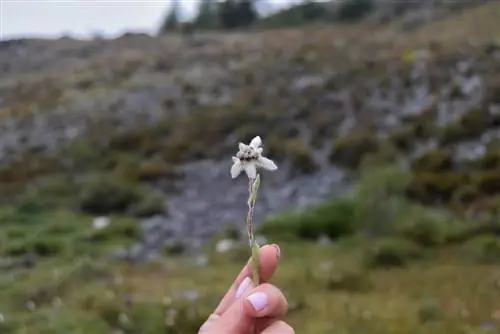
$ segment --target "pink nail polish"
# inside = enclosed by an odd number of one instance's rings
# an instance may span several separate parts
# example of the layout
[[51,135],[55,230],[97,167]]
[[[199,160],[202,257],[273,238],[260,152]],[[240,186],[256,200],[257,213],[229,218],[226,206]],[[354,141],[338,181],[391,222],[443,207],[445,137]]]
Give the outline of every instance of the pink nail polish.
[[262,310],[266,307],[268,306],[268,299],[266,294],[262,292],[256,292],[246,298],[251,304],[255,310],[256,311],[258,312]]
[[246,277],[240,284],[236,292],[236,298],[240,298],[250,285],[251,285],[252,281],[249,277]]

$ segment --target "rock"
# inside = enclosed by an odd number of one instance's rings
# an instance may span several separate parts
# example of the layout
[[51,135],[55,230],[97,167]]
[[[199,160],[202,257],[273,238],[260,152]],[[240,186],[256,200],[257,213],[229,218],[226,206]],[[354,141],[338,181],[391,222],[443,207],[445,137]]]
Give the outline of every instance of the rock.
[[98,230],[104,229],[104,228],[108,227],[110,223],[110,219],[107,217],[95,217],[92,223],[93,229]]
[[222,240],[221,240],[216,244],[215,249],[217,253],[225,253],[233,249],[233,248],[235,244],[234,240],[228,239],[224,239]]

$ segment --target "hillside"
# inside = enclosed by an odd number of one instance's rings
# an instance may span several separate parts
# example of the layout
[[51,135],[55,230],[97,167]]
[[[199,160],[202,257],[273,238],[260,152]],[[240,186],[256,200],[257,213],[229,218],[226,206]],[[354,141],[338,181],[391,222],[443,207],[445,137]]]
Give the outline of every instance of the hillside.
[[[358,178],[391,164],[406,170],[409,182],[402,184],[398,198],[407,204],[388,216],[408,219],[406,209],[418,205],[413,214],[427,223],[448,220],[448,213],[461,222],[460,232],[441,238],[453,245],[430,254],[440,264],[424,270],[429,290],[448,306],[452,293],[485,288],[495,276],[491,264],[478,263],[476,271],[455,262],[463,250],[456,240],[464,240],[462,228],[489,226],[498,232],[497,220],[500,189],[500,4],[492,1],[409,29],[403,19],[383,24],[373,21],[349,25],[266,31],[196,34],[192,36],[167,35],[159,37],[129,34],[113,40],[16,40],[0,42],[0,251],[2,268],[38,264],[32,276],[22,271],[18,285],[6,290],[1,307],[19,315],[13,327],[1,327],[16,333],[22,323],[27,333],[46,316],[57,320],[42,333],[64,333],[82,318],[89,326],[81,332],[104,333],[121,325],[115,323],[122,306],[96,296],[108,287],[107,275],[131,276],[122,287],[112,286],[116,295],[134,294],[149,301],[152,293],[144,287],[144,277],[151,277],[150,285],[168,295],[177,283],[180,289],[197,289],[202,283],[196,279],[183,284],[182,277],[203,277],[177,254],[204,252],[228,227],[244,219],[247,191],[244,179],[230,180],[229,169],[238,141],[247,142],[256,135],[262,136],[266,154],[280,165],[279,173],[264,174],[255,215],[257,224],[268,223],[266,237],[280,239],[289,233],[316,240],[328,235],[329,245],[308,244],[304,257],[324,259],[326,251],[343,259],[327,277],[316,278],[318,267],[294,277],[296,268],[308,260],[300,257],[300,244],[283,242],[292,255],[280,280],[294,296],[292,319],[304,333],[330,333],[330,316],[323,311],[315,327],[299,321],[314,309],[336,309],[343,332],[406,333],[418,324],[413,312],[434,312],[433,306],[421,305],[414,298],[419,284],[410,271],[373,273],[374,286],[370,294],[353,297],[356,316],[335,295],[322,299],[324,283],[332,291],[356,295],[358,287],[337,287],[354,277],[364,285],[365,269],[343,267],[370,243],[333,243],[329,240],[360,232],[360,227],[344,229],[338,221],[347,217],[343,206],[304,216],[270,219],[268,215],[306,209],[338,195],[355,193]],[[414,333],[471,333],[487,321],[480,306],[468,310],[472,317],[457,320],[455,310],[477,298],[471,293],[445,310],[444,320]],[[229,256],[209,253],[212,262],[207,274],[219,283],[217,293],[231,280],[221,274],[234,271],[246,258],[246,248]],[[95,268],[87,262],[109,253],[136,262],[147,259],[169,262],[164,265]],[[69,321],[65,324],[50,306],[54,298],[67,296]],[[414,258],[414,247],[396,240],[396,257]],[[487,312],[498,321],[492,293],[479,296]],[[90,225],[93,217],[111,217],[110,229],[96,230]],[[310,290],[319,305],[313,306],[292,287],[296,283]],[[60,268],[68,276],[47,287],[52,267]],[[200,312],[203,317],[216,292],[200,290],[204,298]],[[44,306],[32,314],[19,306],[34,300]],[[9,287],[17,272],[0,277],[0,286]],[[383,309],[377,309],[388,286],[394,287]],[[94,292],[78,290],[88,273],[92,279],[89,286]],[[199,318],[174,332],[193,332]],[[172,270],[172,284],[163,288],[165,271]],[[359,323],[364,306],[374,318]],[[423,228],[425,238],[435,231],[433,224]],[[465,282],[452,280],[473,271]],[[142,322],[154,313],[135,314]],[[81,261],[84,268],[75,274],[72,269]],[[444,283],[451,282],[450,291],[439,291]],[[376,204],[367,216],[380,214]],[[434,209],[445,210],[446,215],[434,215]],[[397,313],[398,321],[389,320],[391,312]],[[387,211],[374,219],[386,220]],[[370,200],[385,200],[377,193]],[[321,225],[323,217],[334,220]],[[94,320],[104,327],[91,327]],[[128,332],[140,333],[138,326]]]

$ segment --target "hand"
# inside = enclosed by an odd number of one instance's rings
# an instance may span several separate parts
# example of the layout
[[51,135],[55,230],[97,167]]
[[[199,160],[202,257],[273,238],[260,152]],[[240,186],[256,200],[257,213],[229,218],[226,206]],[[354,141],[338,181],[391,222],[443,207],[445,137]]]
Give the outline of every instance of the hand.
[[216,309],[199,330],[198,334],[294,334],[293,328],[279,319],[286,314],[287,306],[287,300],[278,288],[268,283],[275,271],[280,258],[280,251],[278,245],[266,245],[260,249],[260,266],[261,284],[254,288],[251,278],[251,266],[249,261],[238,276],[233,285],[226,294]]

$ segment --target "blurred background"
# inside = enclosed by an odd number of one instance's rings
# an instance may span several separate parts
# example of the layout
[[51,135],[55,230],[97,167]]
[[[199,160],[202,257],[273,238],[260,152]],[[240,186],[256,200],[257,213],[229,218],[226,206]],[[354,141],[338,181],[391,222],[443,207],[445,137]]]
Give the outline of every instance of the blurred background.
[[265,155],[278,163],[279,171],[263,173],[255,215],[259,243],[280,243],[283,257],[273,282],[283,289],[291,304],[287,320],[298,333],[455,334],[500,333],[500,5],[498,1],[464,0],[385,1],[381,0],[309,1],[266,0],[186,1],[1,1],[0,10],[0,333],[57,334],[80,333],[195,333],[249,258],[245,229],[247,186],[245,176],[232,181],[229,171],[239,141],[247,143],[256,135],[262,136]]

